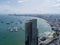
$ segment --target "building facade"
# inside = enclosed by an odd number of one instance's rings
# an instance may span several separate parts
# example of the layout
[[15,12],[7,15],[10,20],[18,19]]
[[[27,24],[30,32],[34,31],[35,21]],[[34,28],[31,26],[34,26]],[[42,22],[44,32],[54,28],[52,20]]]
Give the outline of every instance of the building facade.
[[29,20],[25,25],[25,45],[38,45],[38,36],[37,23],[37,19],[31,19],[33,20]]

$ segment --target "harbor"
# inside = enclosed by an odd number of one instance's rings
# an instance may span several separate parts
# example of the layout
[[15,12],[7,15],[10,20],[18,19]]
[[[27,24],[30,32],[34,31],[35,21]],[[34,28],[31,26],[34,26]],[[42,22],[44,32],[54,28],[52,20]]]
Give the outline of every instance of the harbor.
[[[28,45],[38,45],[36,44],[41,45],[59,45],[60,39],[60,30],[59,26],[60,28],[59,23],[59,19],[53,19],[53,21],[49,20],[51,18],[47,18],[39,17],[39,18],[36,16],[37,17],[33,16],[35,17],[27,16],[13,16],[15,15],[11,16],[8,15],[8,16],[3,17],[4,16],[0,16],[1,17],[2,17],[4,18],[0,19],[0,26],[1,24],[0,28],[1,30],[0,31],[2,35],[0,35],[1,37],[0,36],[0,41],[1,41],[0,44],[3,44],[1,45],[7,44],[8,41],[9,44],[7,45],[13,45],[14,42],[14,44],[15,45],[21,45],[19,44]],[[4,42],[6,43],[4,43],[4,44],[2,42]],[[5,41],[3,41],[3,40],[4,40]],[[15,40],[16,41],[14,41],[14,40]],[[22,41],[22,42],[21,43],[21,41]],[[13,42],[13,43],[12,44],[12,42]]]

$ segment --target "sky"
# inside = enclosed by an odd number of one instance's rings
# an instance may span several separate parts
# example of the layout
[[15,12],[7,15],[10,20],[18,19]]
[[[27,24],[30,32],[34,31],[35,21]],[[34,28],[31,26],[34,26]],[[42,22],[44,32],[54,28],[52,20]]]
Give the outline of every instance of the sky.
[[60,14],[60,0],[0,0],[0,14]]

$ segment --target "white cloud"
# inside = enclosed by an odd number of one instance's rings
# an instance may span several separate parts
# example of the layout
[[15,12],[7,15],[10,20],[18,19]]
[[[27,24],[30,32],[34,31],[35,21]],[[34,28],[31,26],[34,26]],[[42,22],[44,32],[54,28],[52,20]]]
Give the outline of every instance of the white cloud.
[[19,3],[23,3],[25,1],[18,0],[17,2]]
[[[60,11],[60,3],[59,2],[60,0],[13,0],[12,2],[14,3],[12,3],[10,1],[8,1],[6,3],[10,3],[11,4],[5,5],[4,3],[3,5],[0,5],[0,11],[2,11],[3,10],[3,13],[5,11],[6,13],[9,13],[10,12],[10,13],[21,13],[24,14],[24,13],[39,13],[39,14],[42,13],[43,14],[43,13],[60,13],[59,11]],[[12,4],[14,4],[12,5]],[[15,5],[15,4],[17,4]],[[20,4],[21,3],[21,4]],[[16,6],[17,5],[17,6]]]
[[56,1],[60,1],[60,0],[56,0]]
[[7,3],[12,3],[9,1],[7,1]]
[[54,5],[59,7],[60,5],[60,4],[58,4]]

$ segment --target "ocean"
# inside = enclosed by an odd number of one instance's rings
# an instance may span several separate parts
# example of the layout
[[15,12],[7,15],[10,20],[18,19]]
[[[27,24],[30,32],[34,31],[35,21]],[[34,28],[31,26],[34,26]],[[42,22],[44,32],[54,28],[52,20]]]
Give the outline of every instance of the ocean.
[[[16,16],[4,15],[0,15],[0,45],[25,45],[25,24],[27,20],[36,19],[37,19],[37,23],[38,33],[38,37],[47,36],[47,32],[48,34],[52,32],[50,25],[48,24],[46,20],[40,18],[27,16]],[[13,28],[14,27],[18,27],[18,31],[13,31],[13,32],[9,30],[9,28]]]

